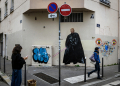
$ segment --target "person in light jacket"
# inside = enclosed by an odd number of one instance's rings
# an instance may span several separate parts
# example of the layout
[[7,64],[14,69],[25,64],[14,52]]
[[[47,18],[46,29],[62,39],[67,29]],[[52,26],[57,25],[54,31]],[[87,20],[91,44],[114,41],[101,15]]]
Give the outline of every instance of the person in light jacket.
[[17,46],[13,48],[12,54],[11,59],[12,57],[12,79],[11,86],[21,86],[22,78],[22,69],[24,63],[25,65],[25,60],[29,57],[23,57],[25,58],[21,57],[20,51],[21,53],[22,47],[19,45],[17,45]]
[[89,78],[91,73],[92,75],[92,73],[97,71],[97,75],[98,75],[97,79],[102,79],[100,76],[100,62],[99,53],[99,49],[100,48],[96,47],[94,53],[94,57],[96,62],[95,66],[95,70],[94,70],[90,72],[88,72],[88,76]]

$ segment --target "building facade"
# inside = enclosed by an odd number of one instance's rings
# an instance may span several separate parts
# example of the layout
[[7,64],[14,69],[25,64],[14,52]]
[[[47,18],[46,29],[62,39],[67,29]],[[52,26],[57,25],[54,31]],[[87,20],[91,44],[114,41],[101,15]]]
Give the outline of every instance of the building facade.
[[[21,53],[23,57],[24,56],[29,55],[28,60],[26,60],[27,64],[32,64],[33,56],[32,44],[33,45],[48,45],[52,46],[52,53],[50,57],[52,59],[51,64],[54,65],[58,65],[59,63],[59,54],[58,56],[59,48],[59,16],[53,19],[49,18],[48,19],[48,14],[47,7],[50,2],[56,2],[59,8],[65,2],[71,6],[72,8],[72,14],[68,17],[62,17],[61,15],[61,20],[60,24],[61,28],[61,64],[64,65],[62,61],[63,61],[63,57],[65,48],[65,41],[68,34],[70,34],[70,29],[73,28],[75,29],[75,32],[79,33],[86,58],[87,62],[87,66],[93,66],[90,62],[89,58],[93,53],[95,47],[98,46],[100,47],[100,58],[104,57],[104,65],[108,65],[112,64],[117,63],[119,58],[120,58],[119,53],[119,41],[120,35],[119,20],[119,11],[120,7],[119,5],[120,1],[118,0],[1,0],[0,3],[0,9],[1,7],[0,16],[1,21],[0,26],[0,52],[3,58],[4,57],[8,57],[9,60],[11,60],[11,56],[13,47],[17,44],[20,44],[23,48]],[[78,64],[80,63],[76,64],[79,65],[84,66],[84,64]],[[72,62],[70,65],[74,66],[73,65]],[[59,11],[57,14],[59,15]]]

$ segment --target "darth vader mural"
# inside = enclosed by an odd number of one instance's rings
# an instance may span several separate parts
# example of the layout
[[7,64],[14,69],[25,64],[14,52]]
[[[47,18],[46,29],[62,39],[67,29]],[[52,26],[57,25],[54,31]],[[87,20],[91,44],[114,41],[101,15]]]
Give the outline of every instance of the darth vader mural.
[[71,34],[68,35],[66,41],[65,45],[66,47],[65,53],[64,54],[63,63],[65,63],[65,65],[68,64],[70,64],[72,61],[75,65],[78,61],[80,63],[84,63],[85,61],[84,50],[83,49],[79,35],[79,34],[74,32],[74,28],[71,28]]

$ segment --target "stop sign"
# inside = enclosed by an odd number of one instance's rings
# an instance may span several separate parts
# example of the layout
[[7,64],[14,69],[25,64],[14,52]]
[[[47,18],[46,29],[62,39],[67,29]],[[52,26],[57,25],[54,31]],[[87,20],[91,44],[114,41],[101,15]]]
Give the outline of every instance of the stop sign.
[[72,11],[71,7],[67,4],[63,4],[60,8],[59,11],[62,16],[69,16],[70,15]]

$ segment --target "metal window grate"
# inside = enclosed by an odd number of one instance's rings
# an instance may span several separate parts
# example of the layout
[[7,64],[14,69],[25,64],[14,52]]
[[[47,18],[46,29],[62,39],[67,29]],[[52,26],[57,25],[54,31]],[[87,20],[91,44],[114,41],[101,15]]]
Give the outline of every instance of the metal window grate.
[[71,13],[71,15],[67,16],[62,16],[61,14],[61,22],[83,22],[83,13]]

